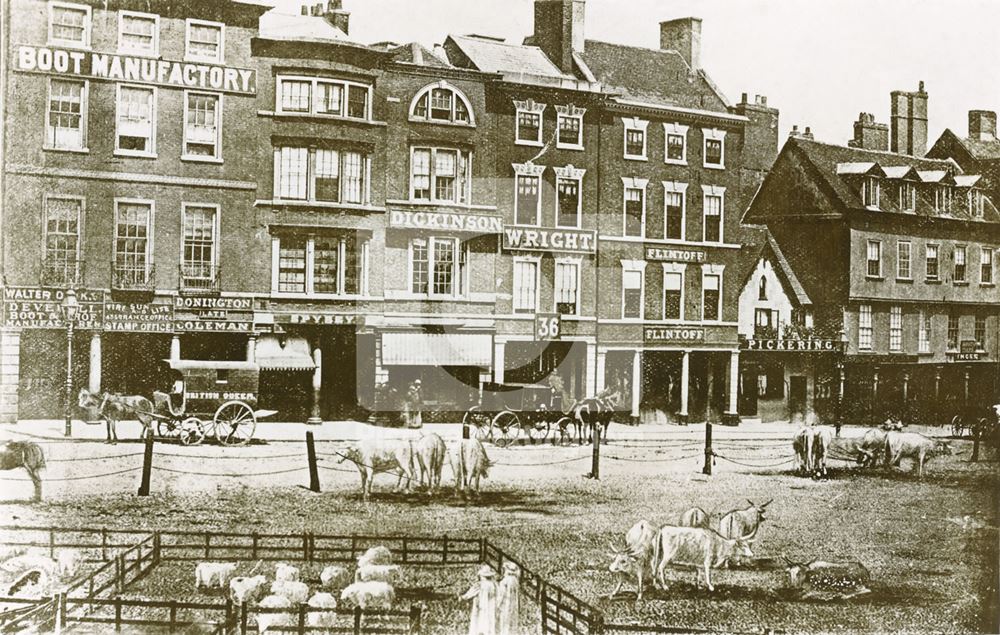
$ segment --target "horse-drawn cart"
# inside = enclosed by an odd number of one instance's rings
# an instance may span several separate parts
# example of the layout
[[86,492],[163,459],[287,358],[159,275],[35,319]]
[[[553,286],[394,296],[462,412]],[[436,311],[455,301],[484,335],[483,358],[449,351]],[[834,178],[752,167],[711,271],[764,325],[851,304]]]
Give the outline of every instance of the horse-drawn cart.
[[176,438],[184,445],[198,445],[208,436],[213,436],[223,445],[247,445],[251,440],[255,430],[257,419],[275,414],[276,411],[256,409],[259,382],[259,366],[248,362],[186,360],[167,360],[172,370],[178,373],[182,382],[180,391],[172,393],[153,392],[154,412],[150,414],[156,419],[158,433],[161,437]]
[[484,383],[480,404],[469,409],[463,417],[463,423],[473,428],[474,437],[481,440],[489,440],[501,447],[514,443],[522,432],[533,442],[545,441],[555,424],[557,430],[565,430],[571,422],[570,417],[562,411],[562,395],[551,386]]

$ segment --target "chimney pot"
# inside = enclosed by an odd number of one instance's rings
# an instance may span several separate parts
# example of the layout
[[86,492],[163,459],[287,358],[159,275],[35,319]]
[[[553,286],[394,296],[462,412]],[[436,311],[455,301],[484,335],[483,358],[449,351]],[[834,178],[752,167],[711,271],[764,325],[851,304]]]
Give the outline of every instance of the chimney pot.
[[742,94],[741,103],[748,103],[748,93],[744,92]]
[[310,12],[310,8],[309,6],[304,4],[300,8],[302,17],[303,16],[308,16]]

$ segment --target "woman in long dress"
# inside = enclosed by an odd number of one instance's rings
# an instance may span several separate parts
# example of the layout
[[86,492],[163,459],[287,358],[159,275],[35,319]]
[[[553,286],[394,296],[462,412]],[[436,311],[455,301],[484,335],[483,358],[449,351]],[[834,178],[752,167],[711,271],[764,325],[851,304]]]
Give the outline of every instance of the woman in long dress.
[[472,605],[470,617],[469,635],[495,635],[497,585],[495,581],[496,573],[489,565],[483,565],[478,572],[479,578],[462,597],[463,600],[472,600]]
[[505,562],[503,566],[503,578],[499,584],[497,604],[497,635],[520,635],[519,598],[520,570],[518,566],[510,562]]

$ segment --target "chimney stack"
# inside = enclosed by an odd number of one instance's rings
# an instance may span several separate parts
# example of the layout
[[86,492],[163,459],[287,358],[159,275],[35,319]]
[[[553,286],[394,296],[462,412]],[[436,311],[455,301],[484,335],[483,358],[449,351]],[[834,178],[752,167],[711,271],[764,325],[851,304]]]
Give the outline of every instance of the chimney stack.
[[811,127],[807,126],[805,127],[804,131],[800,131],[798,125],[793,125],[791,130],[789,133],[789,138],[799,138],[809,140],[815,140],[814,135],[811,130]]
[[532,44],[539,47],[563,73],[573,74],[575,70],[574,53],[583,51],[584,47],[585,0],[534,0],[534,34],[530,40]]
[[889,126],[885,124],[876,122],[874,114],[861,112],[857,120],[854,124],[854,138],[847,143],[849,147],[881,151],[887,151],[889,147]]
[[342,8],[342,0],[330,0],[325,3],[321,2],[313,4],[304,4],[301,8],[301,15],[306,16],[321,17],[334,27],[340,29],[345,35],[349,33],[349,23],[350,13]]
[[688,64],[692,71],[700,70],[701,66],[700,56],[701,46],[702,19],[694,17],[689,17],[660,22],[660,46],[662,50],[672,50],[678,52]]
[[928,95],[924,89],[924,82],[920,80],[917,92],[895,91],[891,93],[891,140],[890,151],[915,156],[922,156],[926,153],[928,133]]
[[992,141],[997,139],[997,113],[993,111],[979,110],[971,110],[968,114],[968,136],[972,139],[988,141]]

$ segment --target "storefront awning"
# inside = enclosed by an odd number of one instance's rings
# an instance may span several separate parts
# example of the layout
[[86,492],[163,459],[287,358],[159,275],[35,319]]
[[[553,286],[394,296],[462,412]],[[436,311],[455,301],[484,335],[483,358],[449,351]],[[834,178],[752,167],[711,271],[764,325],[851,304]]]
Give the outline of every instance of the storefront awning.
[[258,339],[256,346],[256,361],[261,370],[291,370],[295,371],[312,370],[316,367],[310,353],[310,347],[308,341],[302,338],[287,337],[282,347],[281,338],[274,336],[265,336]]
[[492,335],[488,333],[453,333],[443,334],[411,333],[382,333],[382,366],[472,366],[489,368],[492,364]]

